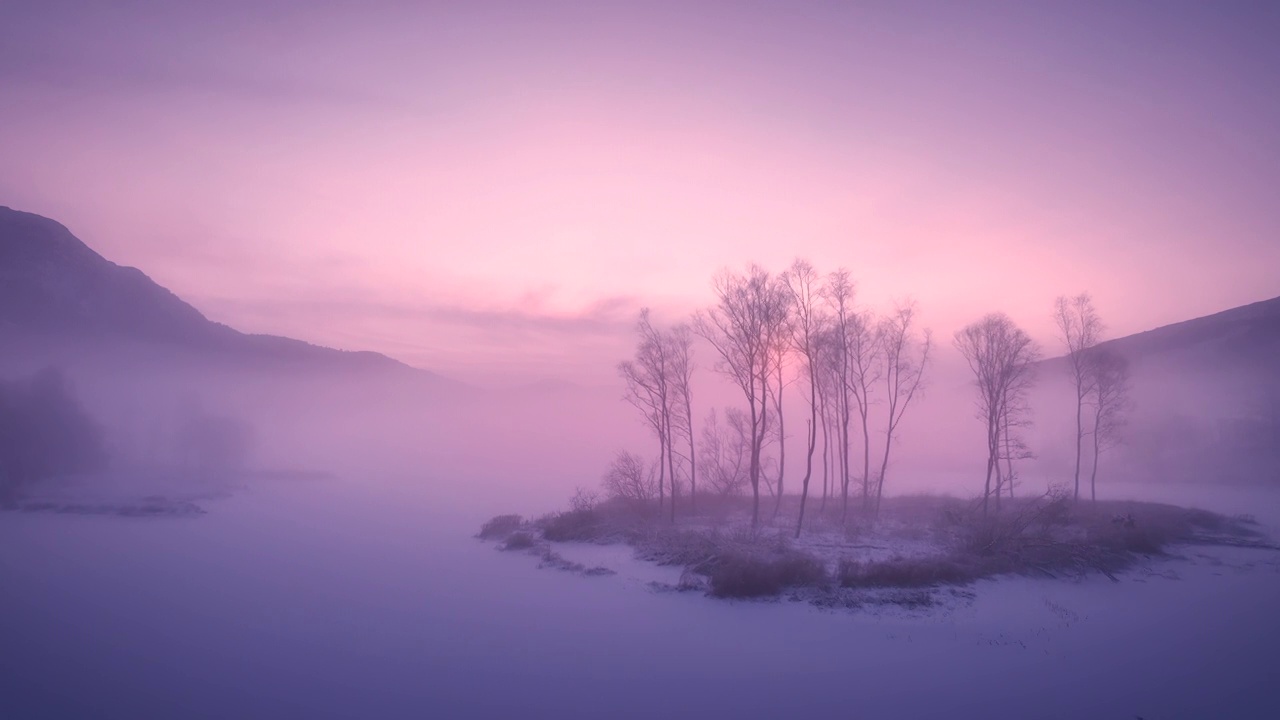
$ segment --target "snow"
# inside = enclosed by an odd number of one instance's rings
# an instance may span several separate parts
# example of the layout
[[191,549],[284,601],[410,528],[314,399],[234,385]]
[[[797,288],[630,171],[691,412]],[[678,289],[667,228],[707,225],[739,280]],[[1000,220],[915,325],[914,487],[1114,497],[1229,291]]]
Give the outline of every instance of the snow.
[[[650,581],[670,582],[680,571],[634,560],[625,546],[557,546],[568,560],[619,570],[598,578],[537,568],[537,559],[472,539],[489,506],[450,498],[433,483],[330,481],[302,485],[280,483],[204,504],[210,513],[193,519],[0,513],[0,717],[474,718],[837,717],[882,718],[1280,718],[1275,657],[1280,644],[1280,554],[1240,548],[1193,548],[1184,559],[1158,563],[1122,575],[1118,584],[1097,575],[1081,581],[1022,579],[987,580],[940,609],[823,610],[799,602],[724,602],[693,593],[655,592]],[[1208,509],[1252,513],[1274,530],[1280,523],[1280,492],[1259,490],[1209,497]]]
[[572,562],[576,562],[588,567],[604,567],[615,571],[620,581],[628,584],[647,588],[655,585],[664,586],[674,586],[678,584],[684,571],[681,567],[660,565],[638,559],[630,546],[622,544],[566,543],[554,543],[553,548],[556,553]]

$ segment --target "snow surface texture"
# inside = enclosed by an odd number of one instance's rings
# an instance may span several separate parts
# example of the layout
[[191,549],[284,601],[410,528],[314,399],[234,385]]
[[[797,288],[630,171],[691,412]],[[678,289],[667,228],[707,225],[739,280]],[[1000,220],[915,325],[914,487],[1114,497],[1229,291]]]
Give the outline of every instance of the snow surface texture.
[[[844,717],[877,718],[1280,718],[1275,653],[1280,644],[1280,554],[1239,548],[1196,548],[1187,557],[1125,574],[1117,584],[1099,575],[1082,581],[1005,579],[974,584],[972,597],[931,610],[830,611],[795,602],[721,601],[695,593],[655,592],[649,583],[678,581],[678,571],[631,560],[628,548],[561,547],[567,560],[618,570],[616,574],[590,577],[541,569],[528,554],[499,552],[470,536],[495,507],[444,501],[439,485],[419,481],[381,485],[331,480],[313,483],[262,485],[227,499],[203,502],[208,514],[195,517],[150,518],[10,512],[0,517],[0,718],[422,718],[715,718]],[[1280,492],[1263,490],[1185,498],[1153,488],[1133,495],[1256,516],[1274,536],[1280,521]]]

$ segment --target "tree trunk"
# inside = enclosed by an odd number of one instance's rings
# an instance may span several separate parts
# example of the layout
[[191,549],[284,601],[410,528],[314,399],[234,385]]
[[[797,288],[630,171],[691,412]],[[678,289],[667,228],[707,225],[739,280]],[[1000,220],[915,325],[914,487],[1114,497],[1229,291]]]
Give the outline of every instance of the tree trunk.
[[669,411],[668,414],[668,436],[667,451],[668,473],[670,480],[671,489],[670,510],[670,519],[672,524],[676,522],[677,496],[678,491],[677,480],[674,465],[674,433],[671,426]]
[[825,515],[825,508],[828,497],[829,477],[830,435],[827,406],[827,400],[820,394],[821,418],[823,437],[823,452],[822,459],[823,465],[822,469],[823,475],[823,493],[819,511],[821,515]]
[[666,439],[664,434],[660,428],[659,433],[660,448],[659,463],[659,477],[658,481],[659,489],[659,498],[658,517],[660,521],[665,504],[665,479],[666,465],[664,461],[666,454]]
[[[998,449],[994,464],[996,477],[994,494],[996,499],[996,511],[1000,510],[1002,496],[1004,487],[1004,475],[1000,463],[1000,453]],[[1000,446],[998,437],[997,439],[997,448],[1001,447]]]
[[1079,501],[1080,487],[1080,475],[1083,431],[1082,428],[1082,413],[1083,397],[1081,388],[1083,380],[1077,377],[1077,401],[1076,424],[1077,428],[1076,449],[1074,480],[1074,499]]
[[693,417],[691,407],[691,401],[689,389],[686,386],[685,397],[685,404],[686,416],[688,423],[688,431],[691,491],[690,496],[690,514],[696,514],[696,469],[695,446],[693,423]]
[[847,393],[843,400],[843,407],[841,411],[842,439],[841,460],[841,489],[842,495],[841,524],[844,525],[847,520],[849,475],[849,418]]
[[995,482],[994,493],[997,499],[997,510],[999,510],[999,499],[1003,492],[1003,473],[1000,461],[1001,461],[1003,436],[1003,421],[1004,411],[1002,410],[997,412],[995,420],[995,457],[994,462]]
[[[751,414],[752,429],[749,477],[753,495],[752,526],[753,531],[758,525],[759,513],[759,483],[761,439],[760,428],[762,424],[755,398],[751,397],[749,402]],[[754,377],[751,382],[754,384]]]
[[[817,406],[816,388],[811,372],[811,395],[810,399],[811,411],[811,416],[808,423],[808,442],[805,473],[802,480],[802,492],[799,507],[795,538],[799,539],[802,529],[805,509],[813,465],[813,458],[816,446],[817,430]],[[809,365],[812,369],[812,361]]]
[[878,516],[882,499],[884,480],[888,465],[892,436],[892,424],[886,431],[886,440],[884,453],[877,483],[877,489],[874,508],[874,514]]
[[1099,434],[1098,419],[1095,418],[1093,437],[1094,453],[1090,480],[1091,496],[1091,502],[1096,502],[1096,480],[1099,456],[1100,448],[1100,439]]
[[988,428],[988,458],[983,500],[983,514],[985,517],[988,513],[988,503],[991,492],[991,481],[996,454],[996,447],[993,437],[992,423],[989,419]]
[[779,512],[784,490],[785,462],[785,427],[783,411],[783,382],[782,365],[780,361],[777,370],[777,390],[775,401],[779,434],[779,465],[777,483],[777,490],[773,512],[773,519],[776,519]]
[[1004,423],[1005,451],[1006,474],[1008,486],[1008,493],[1010,498],[1014,498],[1014,477],[1011,453],[1012,448],[1011,441],[1008,417],[1007,412]]
[[869,474],[870,458],[867,398],[864,391],[864,397],[860,407],[860,413],[862,424],[862,432],[864,443],[863,494],[863,510],[864,514],[868,509],[870,485]]

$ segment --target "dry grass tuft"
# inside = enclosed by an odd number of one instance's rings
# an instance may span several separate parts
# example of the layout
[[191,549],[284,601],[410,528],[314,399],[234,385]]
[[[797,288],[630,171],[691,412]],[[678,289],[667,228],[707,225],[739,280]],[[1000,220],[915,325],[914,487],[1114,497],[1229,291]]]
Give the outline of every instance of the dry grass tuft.
[[477,537],[488,540],[495,539],[502,540],[517,530],[523,525],[523,518],[519,515],[510,514],[496,516],[483,524]]

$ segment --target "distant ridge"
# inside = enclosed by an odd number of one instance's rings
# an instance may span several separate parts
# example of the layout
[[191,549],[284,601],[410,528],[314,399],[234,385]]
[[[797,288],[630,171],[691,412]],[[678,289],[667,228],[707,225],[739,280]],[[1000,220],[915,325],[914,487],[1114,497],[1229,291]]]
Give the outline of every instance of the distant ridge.
[[1132,357],[1143,357],[1165,354],[1210,354],[1231,353],[1243,358],[1271,359],[1280,361],[1280,296],[1205,316],[1160,327],[1109,341],[1101,344]]
[[[1102,342],[1098,347],[1112,350],[1139,363],[1204,366],[1247,367],[1251,369],[1272,367],[1280,378],[1280,297],[1277,297]],[[1044,360],[1045,365],[1058,365],[1066,360],[1060,356]]]
[[338,350],[280,336],[247,334],[206,318],[201,312],[135,268],[117,265],[98,254],[61,224],[49,218],[0,206],[0,336],[76,339],[82,341],[118,341],[150,343],[226,360],[261,362],[304,368],[373,371],[411,374],[444,381],[441,377],[375,352]]

